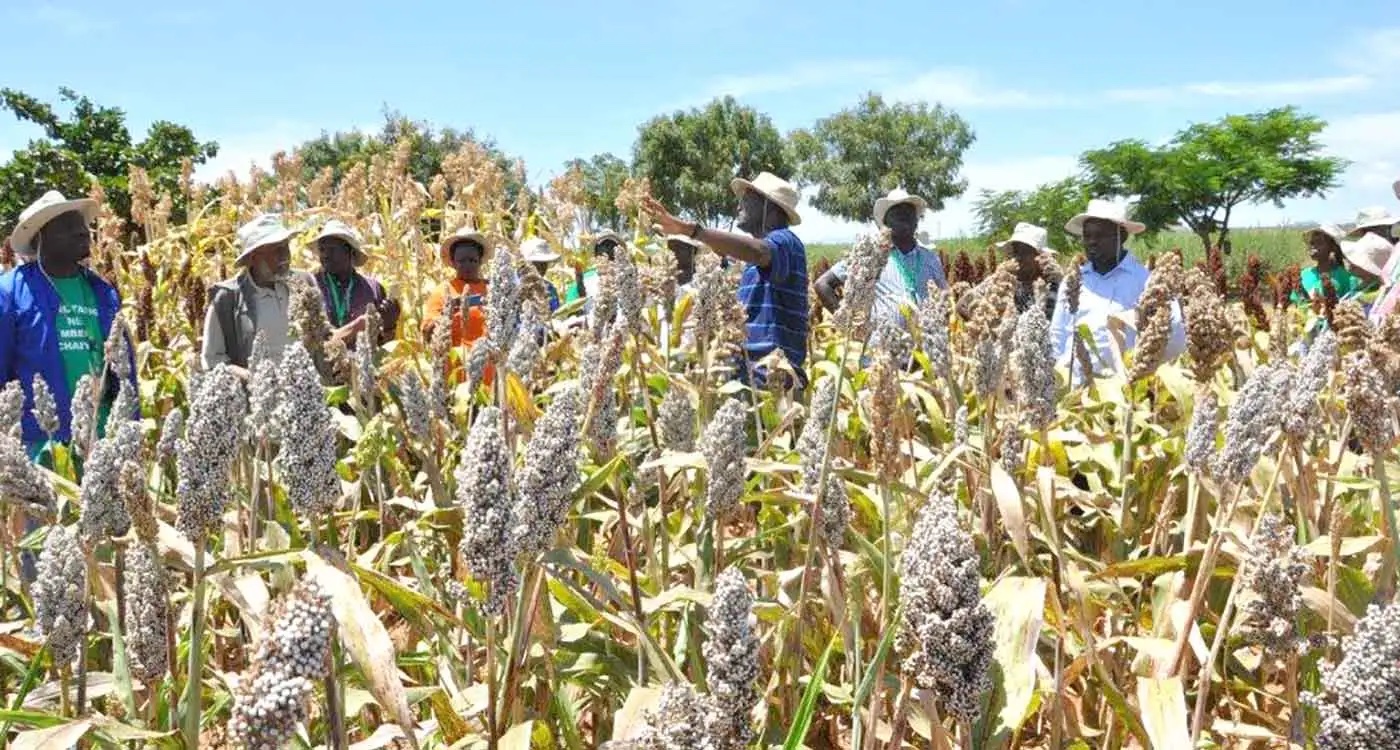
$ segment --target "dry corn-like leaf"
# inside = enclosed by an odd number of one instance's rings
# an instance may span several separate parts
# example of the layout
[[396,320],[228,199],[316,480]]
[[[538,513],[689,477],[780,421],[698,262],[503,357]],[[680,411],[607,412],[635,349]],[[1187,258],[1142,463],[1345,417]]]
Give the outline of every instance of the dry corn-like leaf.
[[993,462],[991,466],[991,488],[1005,527],[1023,563],[1030,565],[1029,533],[1021,493],[1014,480],[999,463]]
[[1139,678],[1137,685],[1137,694],[1142,721],[1152,744],[1153,750],[1184,750],[1191,747],[1189,720],[1181,678]]

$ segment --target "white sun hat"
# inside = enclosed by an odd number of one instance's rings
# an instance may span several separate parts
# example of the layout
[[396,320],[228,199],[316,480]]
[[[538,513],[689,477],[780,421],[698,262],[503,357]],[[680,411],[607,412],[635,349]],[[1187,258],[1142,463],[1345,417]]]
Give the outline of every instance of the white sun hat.
[[1315,233],[1320,233],[1327,236],[1340,243],[1345,237],[1345,232],[1336,224],[1325,223],[1315,227],[1304,231],[1303,235],[1305,240]]
[[363,249],[361,236],[355,228],[344,222],[337,219],[330,219],[312,241],[313,246],[319,244],[321,239],[336,238],[344,240],[351,246],[355,265],[359,266],[364,264],[367,259],[367,255]]
[[78,211],[90,225],[96,218],[98,213],[98,203],[91,198],[67,199],[57,190],[49,190],[36,201],[19,213],[17,224],[9,239],[11,247],[17,255],[28,258],[35,256],[35,250],[32,244],[34,238],[45,225],[55,218],[71,211]]
[[625,246],[626,242],[622,236],[613,230],[605,229],[593,236],[592,243],[592,247],[596,247],[606,240],[612,240],[620,246]]
[[1340,244],[1342,252],[1347,261],[1356,266],[1377,276],[1383,276],[1383,270],[1395,247],[1383,238],[1373,234],[1367,234],[1354,241],[1342,241]]
[[561,256],[551,250],[547,241],[541,238],[530,238],[521,242],[520,249],[523,260],[532,263],[548,263],[556,260]]
[[294,230],[286,226],[279,215],[270,213],[263,213],[243,225],[235,232],[240,252],[235,261],[235,265],[241,265],[259,248],[286,242],[297,233]]
[[742,198],[746,190],[751,189],[759,193],[778,206],[787,214],[790,225],[795,226],[801,224],[801,218],[796,208],[800,200],[800,194],[794,185],[769,172],[761,172],[752,180],[737,178],[731,181],[731,189],[737,197]]
[[1011,237],[1007,240],[996,243],[998,249],[1003,249],[1014,243],[1020,243],[1031,247],[1040,252],[1047,253],[1053,252],[1051,248],[1046,244],[1048,239],[1048,231],[1044,228],[1025,222],[1019,222],[1015,226]]
[[921,214],[928,209],[928,202],[921,197],[909,193],[901,188],[896,188],[883,197],[875,201],[873,212],[873,217],[877,225],[883,228],[886,214],[892,208],[898,205],[905,204],[913,205],[917,210]]
[[482,263],[484,263],[491,257],[493,250],[485,235],[469,226],[460,228],[443,239],[440,246],[440,255],[445,264],[452,265],[452,257],[451,253],[453,246],[460,242],[471,241],[479,245],[483,249]]
[[1389,227],[1400,221],[1400,217],[1391,213],[1389,209],[1378,206],[1361,209],[1358,213],[1350,234],[1354,235],[1359,234],[1366,230],[1381,227]]
[[1146,229],[1145,225],[1139,222],[1133,221],[1128,218],[1128,208],[1126,204],[1100,199],[1091,199],[1086,210],[1070,219],[1065,226],[1066,231],[1074,236],[1081,237],[1084,223],[1087,219],[1100,219],[1113,222],[1118,225],[1131,235],[1142,233]]

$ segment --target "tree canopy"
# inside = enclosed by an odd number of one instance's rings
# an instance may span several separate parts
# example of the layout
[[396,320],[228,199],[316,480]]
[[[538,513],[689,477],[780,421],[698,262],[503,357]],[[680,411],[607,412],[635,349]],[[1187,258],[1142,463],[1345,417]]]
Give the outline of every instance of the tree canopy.
[[1237,206],[1270,203],[1280,207],[1285,199],[1320,196],[1336,186],[1346,161],[1322,155],[1322,145],[1317,138],[1326,125],[1321,119],[1284,107],[1247,115],[1231,115],[1214,122],[1190,125],[1160,148],[1140,140],[1118,141],[1103,149],[1088,151],[1081,158],[1091,188],[1098,196],[1138,196],[1134,217],[1154,233],[1180,221],[1199,237],[1206,248],[1216,245],[1228,250],[1231,215]]
[[975,135],[965,119],[938,104],[931,107],[924,102],[887,104],[879,94],[869,92],[859,104],[818,121],[812,131],[794,132],[792,151],[802,161],[801,172],[802,182],[818,187],[811,204],[822,211],[852,221],[871,221],[874,201],[893,188],[901,187],[928,200],[931,211],[941,210],[947,200],[961,196],[968,184],[960,175],[965,151],[975,142]]
[[642,125],[634,149],[634,165],[637,175],[649,178],[654,196],[687,217],[714,224],[733,220],[738,203],[730,189],[730,182],[736,177],[750,177],[761,171],[768,171],[785,178],[792,178],[793,164],[783,138],[769,118],[750,107],[738,104],[732,96],[713,101],[704,107],[657,117]]
[[1025,222],[1044,227],[1047,231],[1050,246],[1059,250],[1071,250],[1076,242],[1065,233],[1064,226],[1068,220],[1084,209],[1091,196],[1089,185],[1081,178],[1071,177],[1057,182],[1044,184],[1027,191],[997,191],[983,190],[974,204],[974,212],[978,221],[978,231],[989,241],[1007,239],[1018,222]]
[[217,155],[218,143],[198,141],[189,128],[165,120],[151,123],[143,140],[135,142],[127,125],[125,112],[118,108],[102,106],[68,88],[59,89],[60,101],[71,110],[65,118],[55,107],[23,92],[0,88],[0,106],[21,121],[33,123],[43,131],[43,138],[33,139],[0,167],[0,234],[7,234],[13,227],[21,210],[49,190],[57,190],[70,198],[88,195],[94,180],[102,187],[109,205],[116,214],[131,223],[131,198],[127,187],[131,166],[145,168],[153,188],[171,195],[176,221],[183,220],[185,205],[180,184],[184,160],[196,166]]
[[574,159],[567,163],[566,169],[577,169],[583,178],[585,222],[590,227],[604,227],[617,231],[623,230],[623,218],[616,204],[617,199],[624,182],[631,174],[631,169],[627,163],[612,153],[601,153],[589,159]]

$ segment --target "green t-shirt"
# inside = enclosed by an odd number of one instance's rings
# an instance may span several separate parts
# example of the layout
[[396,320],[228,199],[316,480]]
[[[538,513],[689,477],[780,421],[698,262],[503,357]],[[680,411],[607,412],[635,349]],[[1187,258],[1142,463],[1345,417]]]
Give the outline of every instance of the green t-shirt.
[[[1322,278],[1316,267],[1314,266],[1302,270],[1300,274],[1300,284],[1301,290],[1293,292],[1293,299],[1295,303],[1303,304],[1308,302],[1315,296],[1320,296],[1323,292]],[[1337,298],[1344,299],[1356,293],[1360,288],[1360,281],[1342,266],[1334,266],[1329,272]]]
[[[55,323],[68,392],[74,394],[78,380],[87,373],[98,377],[103,369],[104,345],[95,294],[86,276],[51,279],[61,302]],[[100,431],[106,416],[107,405],[103,404],[97,424]]]
[[[583,286],[588,287],[594,286],[597,283],[598,273],[597,269],[591,268],[581,274]],[[571,302],[580,298],[583,291],[577,282],[568,288],[566,292],[565,303]]]

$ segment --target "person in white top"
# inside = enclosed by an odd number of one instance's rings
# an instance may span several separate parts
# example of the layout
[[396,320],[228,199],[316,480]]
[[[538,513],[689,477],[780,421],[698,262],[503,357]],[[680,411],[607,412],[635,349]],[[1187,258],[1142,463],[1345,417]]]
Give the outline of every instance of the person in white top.
[[[1065,226],[1070,235],[1080,237],[1087,252],[1088,261],[1081,267],[1082,280],[1077,309],[1072,312],[1065,294],[1057,298],[1051,322],[1052,342],[1057,365],[1068,366],[1073,355],[1072,339],[1078,326],[1086,325],[1093,336],[1095,369],[1101,372],[1112,370],[1115,362],[1110,346],[1109,318],[1116,315],[1121,319],[1126,318],[1124,345],[1129,349],[1135,344],[1136,332],[1131,325],[1132,317],[1120,315],[1136,308],[1150,273],[1129,251],[1124,244],[1128,236],[1143,233],[1145,226],[1128,218],[1126,206],[1103,200],[1090,200],[1086,211],[1072,218]],[[1180,355],[1185,349],[1185,334],[1179,305],[1173,301],[1171,331],[1164,358],[1168,361]],[[1079,376],[1074,367],[1069,367],[1072,382]]]

